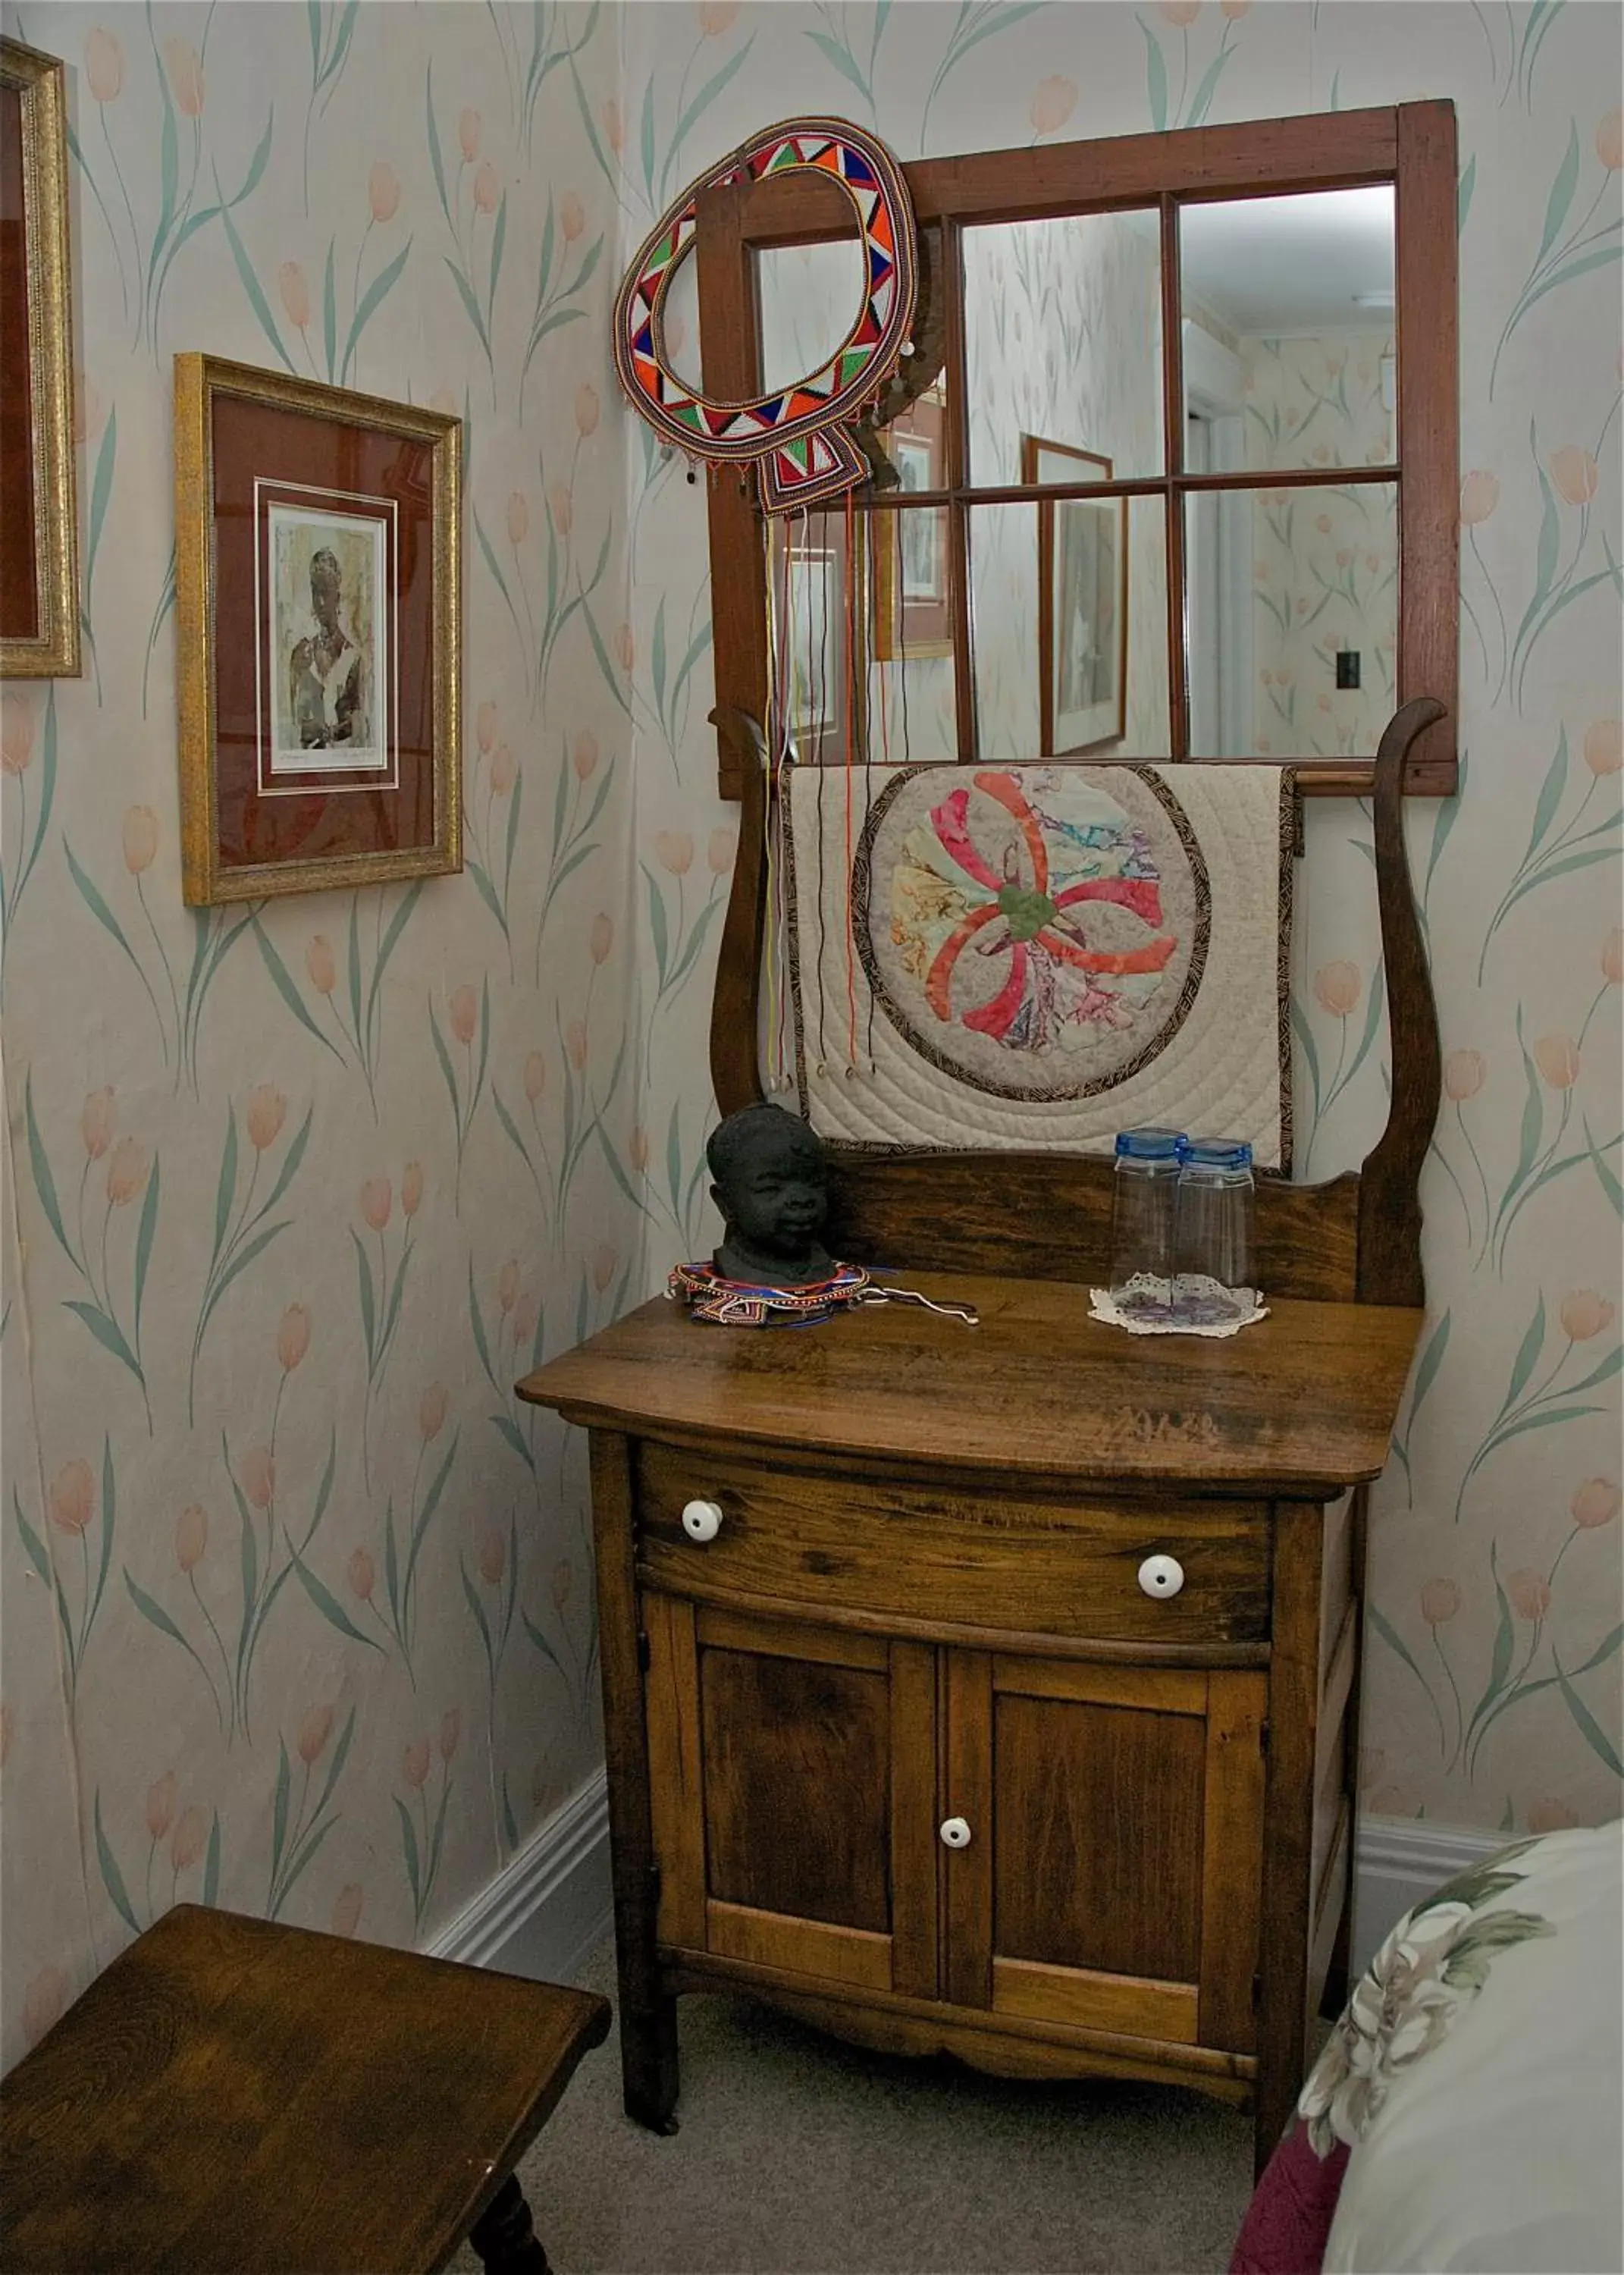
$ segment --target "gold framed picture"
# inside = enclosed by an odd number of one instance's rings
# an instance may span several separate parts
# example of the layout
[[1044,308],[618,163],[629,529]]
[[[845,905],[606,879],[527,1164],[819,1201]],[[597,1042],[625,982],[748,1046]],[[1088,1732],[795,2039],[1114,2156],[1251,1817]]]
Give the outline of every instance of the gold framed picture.
[[461,868],[459,597],[461,422],[457,418],[201,355],[180,354],[175,363],[177,600],[184,899],[194,905],[453,872]]
[[[1044,755],[1076,753],[1121,738],[1125,733],[1128,622],[1128,516],[1125,498],[1045,500],[1039,507],[1039,626],[1041,746]],[[1022,436],[1022,480],[1039,487],[1112,480],[1114,462],[1107,457],[1028,434]]]
[[[948,511],[944,506],[880,510],[873,514],[875,596],[873,634],[875,656],[887,661],[952,654]],[[880,446],[896,468],[901,493],[939,491],[948,487],[944,393],[940,384],[930,387],[879,435]]]
[[72,416],[71,282],[67,185],[67,125],[63,63],[11,39],[0,40],[0,676],[38,677],[76,676],[81,671],[77,510]]

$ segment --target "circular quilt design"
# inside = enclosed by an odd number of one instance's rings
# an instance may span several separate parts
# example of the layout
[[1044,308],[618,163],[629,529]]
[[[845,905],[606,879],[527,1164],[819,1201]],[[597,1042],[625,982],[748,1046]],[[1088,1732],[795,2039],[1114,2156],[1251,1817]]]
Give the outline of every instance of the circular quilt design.
[[1051,1101],[1095,1095],[1137,1074],[1167,1047],[1194,1004],[1206,962],[1210,918],[1209,878],[1194,835],[1172,790],[1149,768],[1121,765],[983,769],[944,793],[941,768],[912,768],[886,788],[872,807],[854,866],[854,921],[859,954],[876,1001],[911,1049],[959,1081],[1003,1098]]

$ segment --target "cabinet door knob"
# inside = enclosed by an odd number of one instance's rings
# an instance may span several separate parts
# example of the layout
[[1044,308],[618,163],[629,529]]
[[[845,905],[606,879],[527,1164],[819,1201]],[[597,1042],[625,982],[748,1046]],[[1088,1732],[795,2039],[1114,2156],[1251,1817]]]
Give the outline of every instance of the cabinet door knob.
[[1158,1553],[1146,1558],[1138,1568],[1137,1579],[1142,1591],[1152,1598],[1167,1599],[1175,1596],[1183,1588],[1185,1574],[1177,1559],[1170,1555]]
[[939,1836],[944,1845],[955,1849],[963,1849],[971,1843],[971,1831],[966,1820],[961,1817],[951,1817],[943,1822],[939,1828]]
[[687,1535],[698,1543],[708,1543],[715,1538],[721,1527],[723,1512],[718,1504],[709,1500],[696,1499],[686,1502],[682,1514],[682,1523]]

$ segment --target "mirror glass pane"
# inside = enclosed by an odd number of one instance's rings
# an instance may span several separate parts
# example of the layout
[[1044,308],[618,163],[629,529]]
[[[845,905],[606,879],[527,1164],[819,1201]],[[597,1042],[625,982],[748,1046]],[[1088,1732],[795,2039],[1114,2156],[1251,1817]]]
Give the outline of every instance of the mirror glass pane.
[[1398,563],[1396,484],[1384,482],[1189,494],[1185,501],[1191,757],[1371,756],[1396,701]]
[[1188,470],[1231,471],[1392,465],[1396,448],[1394,194],[1390,185],[1343,191],[1184,206],[1180,215],[1182,334],[1186,419],[1203,427],[1198,463]]
[[1159,234],[1154,209],[972,227],[963,232],[964,321],[970,419],[970,480],[981,487],[1023,482],[1023,438],[1030,435],[1085,454],[1104,480],[1160,475],[1164,465]]
[[[763,248],[757,255],[757,290],[760,320],[762,389],[765,393],[785,388],[817,371],[834,355],[852,329],[861,309],[863,264],[859,241],[855,237],[789,247]],[[698,263],[691,252],[683,259],[668,285],[662,309],[666,346],[672,369],[686,385],[702,389],[704,378],[698,309]]]
[[903,509],[874,515],[854,514],[850,533],[843,512],[774,524],[774,625],[789,629],[784,649],[775,647],[781,684],[787,687],[796,751],[803,762],[843,765],[849,751],[855,762],[882,766],[956,756],[956,671],[948,616],[945,510]]
[[1166,758],[1170,749],[1165,513],[1160,499],[1103,499],[978,506],[971,512],[971,571],[979,754],[985,762],[1001,763],[1074,752]]

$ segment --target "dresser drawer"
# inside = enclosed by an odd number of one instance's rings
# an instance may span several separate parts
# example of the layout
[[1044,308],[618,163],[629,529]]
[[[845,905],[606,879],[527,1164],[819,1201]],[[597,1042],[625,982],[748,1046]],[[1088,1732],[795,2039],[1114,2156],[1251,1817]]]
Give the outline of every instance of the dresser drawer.
[[[665,1593],[725,1602],[735,1597],[769,1598],[826,1612],[836,1609],[1068,1638],[1184,1644],[1258,1642],[1268,1635],[1268,1535],[1265,1504],[1213,1500],[1045,1500],[785,1468],[641,1442],[635,1450],[638,1577]],[[721,1519],[709,1539],[691,1538],[683,1524],[686,1505],[708,1502]],[[1149,1559],[1173,1559],[1177,1573],[1161,1565],[1140,1579]]]

